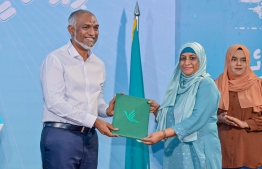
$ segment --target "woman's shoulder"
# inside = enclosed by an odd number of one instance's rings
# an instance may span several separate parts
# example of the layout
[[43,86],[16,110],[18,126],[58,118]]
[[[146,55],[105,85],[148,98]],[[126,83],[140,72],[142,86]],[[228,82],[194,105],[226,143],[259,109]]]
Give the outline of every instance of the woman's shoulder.
[[200,83],[198,91],[199,92],[206,95],[219,96],[220,94],[218,89],[216,85],[214,80],[210,77],[205,77],[207,78],[203,78]]
[[200,82],[200,85],[203,86],[212,86],[216,87],[215,81],[210,77],[204,77],[206,78],[202,78]]
[[197,99],[202,99],[204,100],[209,99],[209,101],[218,101],[220,97],[220,94],[218,89],[213,79],[209,77],[204,77],[206,78],[202,78],[199,85],[197,93]]
[[202,79],[200,83],[199,88],[207,89],[211,90],[219,92],[218,91],[218,89],[216,84],[214,80],[210,77],[206,77]]

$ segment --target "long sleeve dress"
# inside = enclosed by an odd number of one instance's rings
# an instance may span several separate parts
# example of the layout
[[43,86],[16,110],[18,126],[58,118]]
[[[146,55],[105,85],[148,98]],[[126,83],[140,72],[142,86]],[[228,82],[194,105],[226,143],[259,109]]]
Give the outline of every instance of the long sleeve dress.
[[[241,120],[246,122],[250,126],[250,130],[242,129],[222,123],[218,124],[219,137],[221,142],[222,152],[222,164],[223,168],[237,168],[245,166],[251,168],[257,168],[262,166],[262,112],[253,112],[253,107],[247,108],[241,108],[240,105],[237,92],[229,92],[229,107],[227,113],[227,115],[235,117]],[[225,111],[219,108],[218,115]]]
[[[163,168],[166,169],[221,169],[221,149],[220,142],[218,137],[217,124],[217,112],[220,95],[216,86],[214,82],[211,78],[206,78],[201,81],[198,90],[196,97],[196,102],[193,111],[192,115],[188,118],[184,120],[179,123],[175,124],[175,120],[173,111],[174,107],[169,107],[167,117],[167,128],[173,128],[178,136],[168,138],[165,142],[164,155]],[[197,132],[197,140],[190,142],[183,142],[180,140],[194,132]],[[175,103],[179,103],[180,96],[178,95]]]

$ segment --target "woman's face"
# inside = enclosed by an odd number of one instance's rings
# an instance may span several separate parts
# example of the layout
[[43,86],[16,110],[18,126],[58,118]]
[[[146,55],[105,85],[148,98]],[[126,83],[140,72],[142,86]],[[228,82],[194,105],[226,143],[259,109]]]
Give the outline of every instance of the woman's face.
[[189,76],[194,75],[192,74],[196,73],[199,68],[200,64],[198,58],[196,54],[189,52],[185,53],[183,53],[180,57],[180,67],[181,71],[185,74],[183,75]]
[[245,72],[247,64],[246,63],[246,57],[243,51],[244,50],[237,50],[232,57],[229,65],[230,66],[230,70],[237,76],[239,76],[243,74]]

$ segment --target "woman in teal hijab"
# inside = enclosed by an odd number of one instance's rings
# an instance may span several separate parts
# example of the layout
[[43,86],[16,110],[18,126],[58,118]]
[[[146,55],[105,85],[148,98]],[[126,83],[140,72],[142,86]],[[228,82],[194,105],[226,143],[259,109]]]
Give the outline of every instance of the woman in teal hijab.
[[149,101],[151,111],[155,114],[157,123],[158,123],[156,132],[152,133],[142,140],[145,144],[151,145],[163,140],[165,141],[163,167],[165,169],[221,169],[221,155],[220,142],[218,137],[217,124],[217,117],[216,115],[219,103],[220,95],[218,90],[214,82],[206,71],[206,55],[203,47],[198,42],[188,42],[182,46],[179,52],[180,55],[179,62],[176,66],[165,95],[163,103],[159,105],[153,100]]

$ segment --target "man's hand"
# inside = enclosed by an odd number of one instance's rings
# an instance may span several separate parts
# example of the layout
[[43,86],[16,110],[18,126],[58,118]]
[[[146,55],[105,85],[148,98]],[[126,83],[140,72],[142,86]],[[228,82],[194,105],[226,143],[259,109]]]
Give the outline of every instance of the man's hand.
[[[114,115],[114,109],[116,97],[116,95],[114,95],[113,99],[109,102],[109,106],[106,110],[107,117],[108,116],[110,117]],[[121,92],[122,96],[124,93],[125,92]]]
[[113,98],[109,103],[109,105],[107,109],[106,110],[107,117],[108,116],[110,117],[114,115],[114,109],[116,96],[115,94]]
[[109,123],[105,121],[98,118],[97,118],[94,124],[94,126],[98,129],[101,134],[111,137],[118,137],[118,135],[117,134],[113,134],[112,135],[111,130],[118,130],[118,129],[114,127]]

